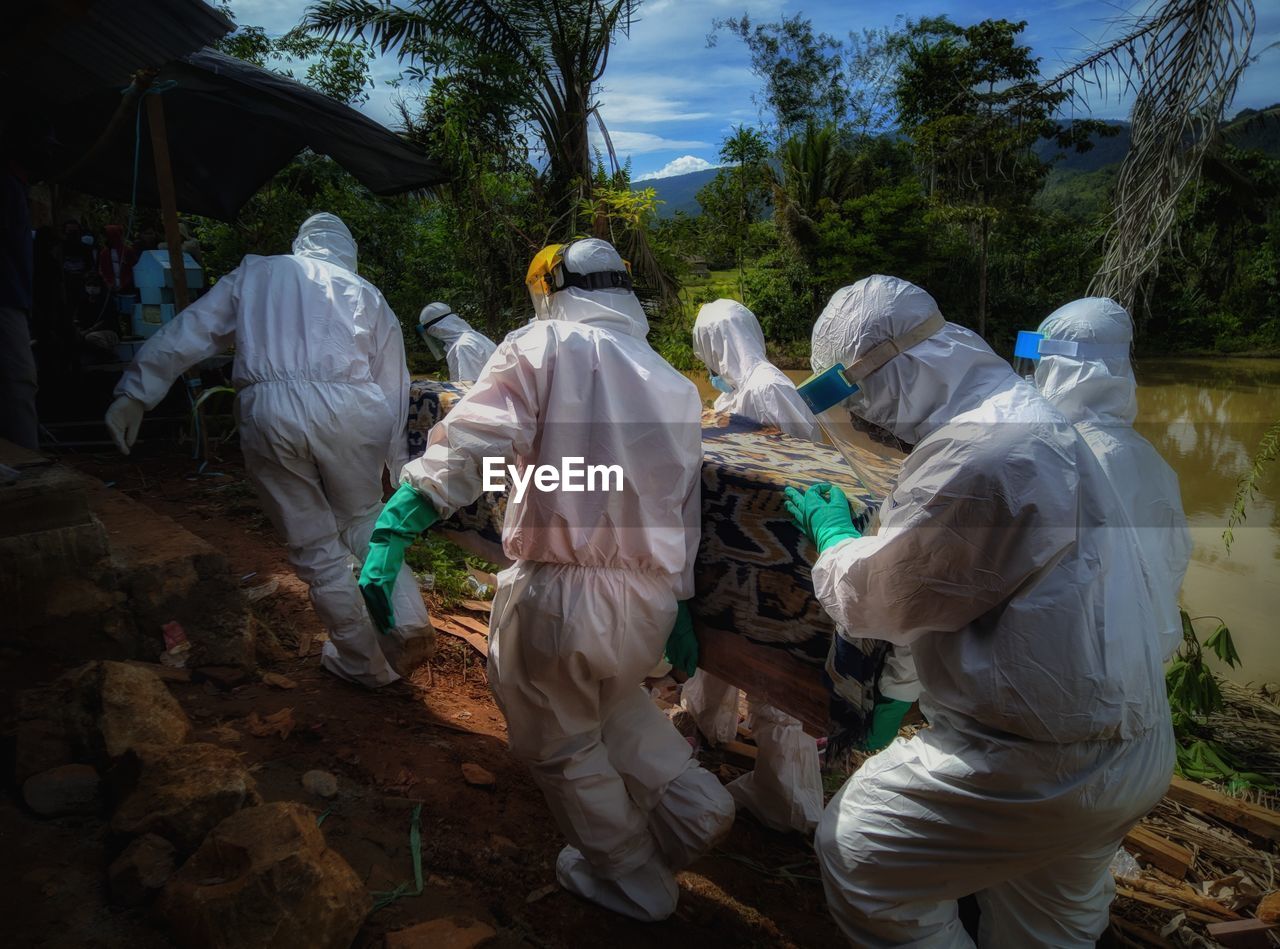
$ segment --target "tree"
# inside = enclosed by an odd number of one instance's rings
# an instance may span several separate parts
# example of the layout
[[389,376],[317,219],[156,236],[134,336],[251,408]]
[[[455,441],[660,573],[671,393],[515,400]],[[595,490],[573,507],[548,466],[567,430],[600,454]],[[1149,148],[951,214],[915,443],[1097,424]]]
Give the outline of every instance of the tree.
[[772,174],[768,165],[769,148],[763,134],[740,124],[722,144],[719,157],[724,167],[713,180],[698,193],[698,200],[717,243],[722,241],[730,247],[738,274],[739,294],[745,299],[743,279],[743,261],[753,224],[760,219],[768,207]]
[[[775,219],[780,237],[803,266],[811,273],[815,271],[822,255],[822,240],[819,223],[823,217],[838,211],[842,204],[853,195],[855,181],[853,155],[843,141],[834,125],[819,126],[810,123],[804,131],[786,142],[780,154],[781,174],[774,187]],[[816,311],[825,290],[817,281],[810,281],[809,291],[811,310]]]
[[[219,39],[214,46],[222,52],[252,64],[302,81],[332,98],[349,105],[358,105],[368,100],[373,81],[370,76],[371,50],[363,44],[328,40],[294,31],[279,37],[270,37],[262,27],[239,25],[235,31]],[[301,78],[294,74],[294,62],[311,60]],[[230,6],[224,4],[218,10],[234,21],[234,13]]]
[[784,16],[779,22],[755,23],[745,14],[740,18],[715,19],[707,40],[708,46],[715,46],[719,30],[725,30],[743,41],[750,53],[752,72],[764,82],[763,98],[756,100],[763,114],[766,110],[772,115],[776,142],[785,142],[808,124],[838,124],[843,122],[851,101],[845,72],[844,47],[840,41],[826,33],[814,34],[811,21],[802,15]]
[[991,19],[963,28],[941,17],[919,21],[901,34],[896,43],[902,57],[895,93],[899,115],[912,144],[938,222],[966,229],[977,256],[976,324],[981,336],[987,331],[989,258],[992,236],[1006,218],[1028,208],[1041,188],[1050,166],[1032,149],[1043,138],[1082,152],[1091,147],[1090,135],[1110,132],[1104,123],[1090,119],[1064,123],[1055,118],[1068,93],[1039,84],[1038,60],[1017,40],[1027,23]]
[[571,235],[578,201],[589,194],[592,174],[589,121],[598,118],[594,96],[616,33],[627,33],[640,0],[415,0],[402,8],[387,0],[323,0],[309,9],[303,27],[321,36],[366,39],[383,53],[395,50],[411,79],[441,81],[455,94],[465,88],[467,102],[483,105],[492,120],[495,109],[505,110],[502,119],[508,126],[530,125],[532,142],[545,161],[541,184],[558,215],[545,238]]

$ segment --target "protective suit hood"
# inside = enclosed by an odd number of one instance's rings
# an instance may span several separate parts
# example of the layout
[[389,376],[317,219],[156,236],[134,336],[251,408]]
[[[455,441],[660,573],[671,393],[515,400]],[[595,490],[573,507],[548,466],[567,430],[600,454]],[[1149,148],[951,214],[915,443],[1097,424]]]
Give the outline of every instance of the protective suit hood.
[[[1128,356],[1104,358],[1080,358],[1064,355],[1043,355],[1036,366],[1035,381],[1042,394],[1074,424],[1089,421],[1130,426],[1137,415],[1136,382]],[[1124,308],[1109,298],[1091,297],[1077,300],[1060,307],[1044,320],[1038,330],[1047,339],[1086,343],[1131,345],[1133,336],[1132,319]]]
[[463,335],[472,331],[470,325],[458,315],[450,314],[440,319],[426,328],[426,332],[440,341],[446,346],[450,346],[459,340]]
[[[601,326],[642,339],[647,336],[649,326],[643,309],[638,299],[632,291],[621,289],[589,291],[571,287],[550,295],[547,318]],[[570,245],[565,256],[565,265],[570,272],[581,274],[625,270],[625,265],[614,247],[604,240],[592,238],[576,241]]]
[[693,348],[695,353],[711,372],[721,376],[736,388],[741,387],[755,367],[766,360],[765,340],[758,320],[746,307],[734,300],[720,299],[701,307],[693,327]]
[[[886,429],[908,444],[918,444],[930,433],[968,409],[979,405],[995,390],[1010,384],[1010,368],[974,332],[947,322],[937,333],[895,356],[860,382],[860,391],[853,399],[852,410],[860,417]],[[874,275],[836,292],[816,321],[812,336],[811,364],[814,372],[821,372],[838,363],[848,366],[879,344],[901,337],[940,313],[936,301],[924,290],[900,278]]]
[[329,262],[355,273],[357,272],[357,245],[345,223],[338,216],[325,212],[314,214],[303,222],[293,243],[292,250],[295,255]]

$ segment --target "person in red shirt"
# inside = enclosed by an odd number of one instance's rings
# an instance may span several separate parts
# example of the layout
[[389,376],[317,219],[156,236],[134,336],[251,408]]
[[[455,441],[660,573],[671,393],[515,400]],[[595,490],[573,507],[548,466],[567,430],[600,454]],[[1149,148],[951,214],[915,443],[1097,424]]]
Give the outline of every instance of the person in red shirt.
[[98,256],[98,271],[106,288],[114,292],[130,292],[134,289],[133,268],[138,256],[136,250],[126,246],[124,239],[124,230],[121,225],[111,224],[104,228],[106,242]]

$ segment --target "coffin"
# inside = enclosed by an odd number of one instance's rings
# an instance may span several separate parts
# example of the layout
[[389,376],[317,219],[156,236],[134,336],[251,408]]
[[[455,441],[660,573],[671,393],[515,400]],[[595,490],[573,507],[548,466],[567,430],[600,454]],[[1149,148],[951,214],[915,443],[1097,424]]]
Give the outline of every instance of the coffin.
[[[817,552],[790,519],[783,505],[783,487],[828,481],[845,489],[857,514],[866,519],[889,490],[901,463],[901,454],[868,440],[858,459],[861,473],[871,484],[861,484],[841,455],[829,447],[786,436],[737,416],[718,415],[708,410],[703,417],[702,539],[696,566],[696,598],[691,606],[700,643],[700,667],[797,717],[809,733],[820,737],[839,732],[847,740],[859,740],[866,727],[887,645],[875,640],[862,640],[864,697],[861,703],[832,705],[821,671],[835,627],[814,595],[809,568]],[[505,494],[486,495],[436,528],[471,552],[502,564],[501,534]],[[415,381],[411,387],[408,433],[409,452],[415,458],[423,452],[430,428],[466,393],[467,384]]]

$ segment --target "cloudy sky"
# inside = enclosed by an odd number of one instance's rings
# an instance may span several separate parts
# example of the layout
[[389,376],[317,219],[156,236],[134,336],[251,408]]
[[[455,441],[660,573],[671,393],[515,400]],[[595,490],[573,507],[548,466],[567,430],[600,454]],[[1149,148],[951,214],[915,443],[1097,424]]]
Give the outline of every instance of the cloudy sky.
[[[1119,34],[1125,10],[1143,10],[1149,0],[1044,0],[1038,3],[1020,0],[892,0],[888,3],[851,0],[646,0],[628,38],[620,37],[612,52],[600,94],[601,111],[620,159],[631,158],[634,178],[699,170],[715,162],[721,140],[734,125],[757,123],[760,114],[752,98],[761,84],[750,71],[748,54],[740,41],[723,33],[714,49],[706,46],[713,18],[749,14],[758,21],[801,12],[812,20],[816,29],[844,39],[850,31],[893,25],[897,16],[915,17],[945,13],[962,25],[994,16],[1029,22],[1022,38],[1042,60],[1042,73],[1052,74],[1098,42]],[[1270,105],[1280,98],[1280,48],[1265,51],[1246,73],[1232,110]],[[271,34],[283,33],[300,20],[308,0],[230,0],[237,22],[264,27]],[[400,70],[393,56],[377,62],[374,74],[378,84],[364,110],[384,123],[393,123],[393,98],[404,93],[386,85]],[[1273,0],[1255,0],[1258,14],[1255,52],[1280,41],[1280,4]],[[1124,102],[1098,100],[1093,114],[1104,117],[1124,117]]]

